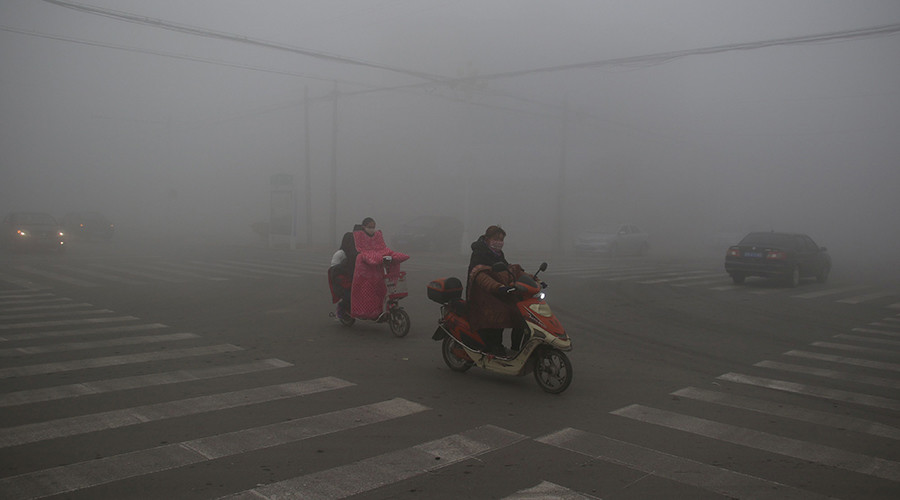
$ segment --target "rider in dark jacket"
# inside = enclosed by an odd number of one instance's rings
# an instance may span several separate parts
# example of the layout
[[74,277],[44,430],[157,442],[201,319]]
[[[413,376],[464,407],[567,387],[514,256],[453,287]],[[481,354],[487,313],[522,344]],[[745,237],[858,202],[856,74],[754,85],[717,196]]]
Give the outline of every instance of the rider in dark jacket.
[[[488,351],[504,356],[507,352],[502,344],[502,333],[504,328],[512,328],[512,349],[519,350],[524,330],[521,318],[514,304],[506,298],[511,283],[524,272],[519,265],[509,265],[502,250],[503,242],[506,235],[505,231],[498,226],[491,226],[471,245],[472,251],[470,259],[466,291],[468,308],[468,319],[472,329],[478,331],[485,343]],[[507,265],[507,271],[493,271],[492,266],[499,262]]]

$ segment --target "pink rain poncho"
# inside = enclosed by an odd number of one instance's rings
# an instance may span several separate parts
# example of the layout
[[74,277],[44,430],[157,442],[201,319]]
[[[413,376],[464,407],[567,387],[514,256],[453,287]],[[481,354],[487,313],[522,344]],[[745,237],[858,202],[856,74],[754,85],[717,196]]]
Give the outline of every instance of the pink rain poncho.
[[384,256],[390,256],[392,260],[387,274],[395,280],[399,274],[399,264],[408,259],[408,255],[391,250],[386,246],[380,229],[372,236],[367,235],[362,229],[353,232],[356,247],[358,251],[351,291],[351,315],[356,318],[363,319],[376,319],[381,315],[387,290],[384,280],[382,260]]

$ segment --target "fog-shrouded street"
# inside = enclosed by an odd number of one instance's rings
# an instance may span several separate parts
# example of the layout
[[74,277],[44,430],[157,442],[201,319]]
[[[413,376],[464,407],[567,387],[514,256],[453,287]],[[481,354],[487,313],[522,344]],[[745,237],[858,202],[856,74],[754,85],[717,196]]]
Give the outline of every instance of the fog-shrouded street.
[[5,498],[346,498],[827,498],[862,499],[895,498],[900,480],[900,402],[897,398],[900,336],[900,280],[845,272],[836,266],[829,283],[805,281],[795,289],[757,278],[735,286],[724,272],[720,255],[581,258],[508,253],[530,271],[547,260],[548,301],[573,339],[574,380],[567,391],[557,396],[542,392],[531,376],[505,377],[474,368],[463,374],[449,371],[432,336],[440,307],[426,298],[425,287],[432,278],[464,274],[468,257],[454,253],[415,253],[407,263],[409,297],[401,301],[412,319],[409,336],[394,338],[387,325],[359,321],[349,329],[334,321],[325,273],[331,251],[195,244],[157,248],[112,241],[72,245],[66,253],[5,254],[0,269],[0,444],[4,458],[0,494]]

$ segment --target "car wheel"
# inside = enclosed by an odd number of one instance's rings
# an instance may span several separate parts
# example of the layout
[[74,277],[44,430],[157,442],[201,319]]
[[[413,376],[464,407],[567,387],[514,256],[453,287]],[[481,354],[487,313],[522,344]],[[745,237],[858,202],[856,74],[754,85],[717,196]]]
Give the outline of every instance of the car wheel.
[[823,267],[821,271],[816,275],[816,278],[819,283],[826,283],[828,279],[830,272],[830,266],[825,266],[827,267]]
[[731,275],[734,284],[741,284],[745,282],[745,275],[737,273],[735,273]]
[[798,286],[800,282],[800,273],[799,266],[793,266],[789,275],[787,283],[789,287],[794,288]]

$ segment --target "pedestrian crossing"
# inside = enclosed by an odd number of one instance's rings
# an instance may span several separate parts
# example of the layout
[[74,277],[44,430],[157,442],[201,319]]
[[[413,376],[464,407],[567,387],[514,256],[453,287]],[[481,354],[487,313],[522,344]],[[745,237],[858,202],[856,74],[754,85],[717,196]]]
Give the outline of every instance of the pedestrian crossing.
[[[900,463],[890,451],[900,439],[900,401],[896,398],[900,384],[900,343],[883,338],[900,336],[900,317],[889,317],[877,322],[879,329],[853,328],[854,335],[836,334],[834,342],[814,342],[803,349],[795,349],[782,353],[783,359],[763,360],[753,365],[753,373],[728,372],[720,375],[710,385],[715,388],[684,387],[671,393],[675,401],[669,409],[636,403],[614,410],[610,414],[649,425],[801,460],[825,465],[900,484]],[[845,447],[807,441],[808,436],[817,432],[804,432],[803,437],[778,434],[751,429],[747,418],[768,421],[777,418],[809,424],[804,430],[827,428],[822,434],[841,442]],[[704,415],[722,415],[721,419],[701,418],[685,410],[678,401],[692,400],[708,407],[725,407],[739,410],[739,425],[726,421],[727,412],[705,411]],[[554,439],[582,447],[590,438],[572,430],[570,434]],[[865,441],[871,449],[885,455],[865,454],[853,449],[858,441]],[[794,495],[779,491],[774,497],[791,499]],[[857,356],[846,357],[840,350],[853,350]],[[809,404],[809,400],[824,401],[825,405]],[[875,349],[866,346],[873,342],[883,346]]]
[[[365,428],[400,429],[414,425],[434,410],[425,404],[398,395],[358,401],[339,396],[328,400],[340,406],[267,422],[263,408],[288,401],[301,401],[352,390],[358,382],[293,370],[294,364],[275,358],[253,359],[240,346],[213,343],[199,336],[41,291],[0,291],[0,358],[15,362],[0,364],[0,407],[26,420],[10,421],[8,412],[0,429],[0,450],[11,464],[31,446],[62,446],[81,437],[99,441],[121,429],[134,437],[165,422],[198,419],[178,440],[130,446],[90,459],[29,461],[0,473],[0,498],[38,498],[79,493],[90,498],[92,489],[203,465],[214,467],[242,457],[260,457],[305,442],[334,439]],[[675,399],[737,410],[742,417],[730,422],[714,410],[702,418],[675,407],[658,407],[637,402],[610,412],[615,417],[841,470],[900,485],[900,465],[888,452],[899,438],[900,400],[895,399],[900,378],[900,347],[881,343],[875,349],[866,342],[900,338],[900,315],[886,317],[835,336],[833,342],[815,342],[752,365],[756,373],[727,372],[716,378],[713,388],[686,387],[671,393]],[[429,437],[416,444],[388,448],[319,469],[313,464],[296,465],[296,473],[270,482],[253,482],[213,497],[232,499],[346,498],[431,475],[466,462],[488,462],[500,450],[544,446],[572,454],[574,463],[589,459],[730,498],[768,498],[809,499],[827,496],[784,482],[600,434],[567,427],[561,415],[559,429],[532,437],[489,423],[452,431],[430,426]],[[814,441],[807,436],[790,436],[748,428],[747,419],[781,418],[831,429],[836,433],[852,433],[849,439],[877,438],[885,456]],[[538,475],[504,485],[503,499],[577,499],[600,498],[562,480]],[[73,402],[90,397],[102,405],[72,405],[83,410],[47,418],[47,404]],[[164,400],[149,402],[121,397],[124,391],[149,391],[155,388],[171,388]],[[229,426],[205,426],[242,407],[264,417],[237,421]],[[254,384],[251,377],[239,388],[223,385],[228,378],[269,373],[286,380]],[[880,411],[872,416],[809,403],[810,399]],[[182,395],[178,385],[202,381],[202,394]],[[105,323],[79,321],[92,316],[130,319]],[[129,345],[137,352],[109,355],[109,349]],[[125,370],[105,379],[103,367],[118,367]],[[66,354],[66,360],[47,363],[47,355]],[[856,347],[851,356],[830,344]],[[844,367],[863,367],[867,373],[849,373]],[[471,496],[471,489],[461,486],[457,496]],[[41,321],[41,312],[64,318]],[[56,373],[66,377],[36,379]],[[765,397],[776,392],[788,397]]]

